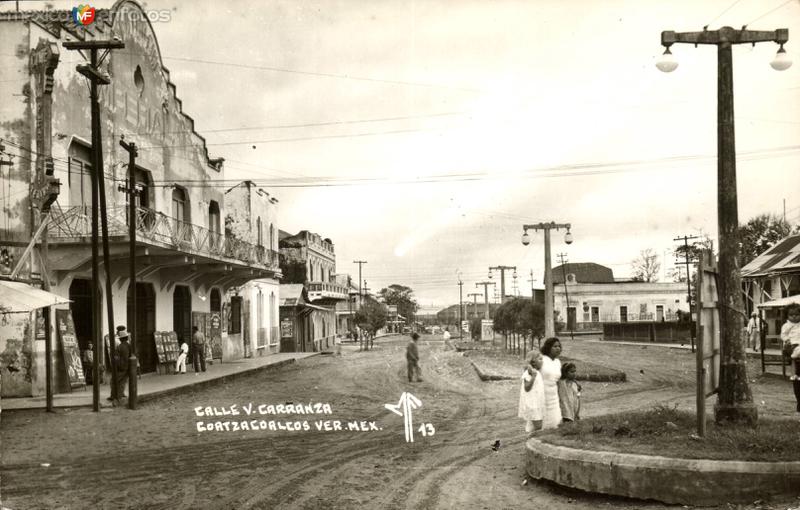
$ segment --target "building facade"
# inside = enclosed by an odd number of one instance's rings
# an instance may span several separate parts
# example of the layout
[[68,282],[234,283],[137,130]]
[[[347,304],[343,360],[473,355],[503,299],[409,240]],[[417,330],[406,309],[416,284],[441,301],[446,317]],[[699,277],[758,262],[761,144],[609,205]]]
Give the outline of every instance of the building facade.
[[576,330],[599,330],[603,322],[666,321],[678,320],[678,311],[689,312],[686,283],[667,282],[614,281],[612,269],[593,263],[579,263],[560,266],[553,269],[554,292],[554,309],[559,313],[559,321],[564,322],[567,329]]
[[[163,62],[153,27],[138,2],[120,0],[109,10],[98,10],[94,24],[76,27],[68,11],[0,13],[0,46],[3,50],[3,78],[0,82],[0,159],[11,160],[14,165],[1,167],[0,249],[12,260],[19,260],[27,244],[44,223],[38,246],[46,237],[48,247],[42,258],[32,256],[20,275],[31,281],[50,280],[51,291],[70,299],[71,318],[81,351],[92,341],[93,308],[91,298],[93,288],[112,296],[114,325],[137,323],[136,346],[142,372],[154,371],[163,363],[161,333],[174,331],[178,341],[190,339],[193,324],[206,332],[210,348],[208,356],[225,360],[244,356],[244,341],[233,332],[244,328],[230,312],[229,291],[257,278],[275,283],[280,276],[277,243],[255,243],[254,219],[244,218],[236,204],[227,204],[225,189],[215,184],[225,178],[223,159],[210,157],[203,137],[194,130],[194,121],[186,113]],[[92,280],[91,229],[93,153],[87,80],[75,70],[84,60],[80,53],[63,49],[63,42],[79,40],[109,40],[119,38],[126,48],[111,51],[98,67],[110,78],[110,85],[99,85],[104,187],[106,197],[110,264],[101,264],[99,279]],[[32,358],[21,377],[29,382],[14,391],[19,396],[44,393],[44,344],[30,327],[24,338],[0,338],[0,351],[13,349]],[[119,145],[122,138],[139,146],[133,175],[137,183],[136,212],[132,219],[128,213],[128,194],[120,189],[128,177],[129,154]],[[67,388],[60,344],[54,345],[56,391]],[[136,267],[136,317],[131,314],[129,265]],[[134,222],[136,233],[135,263],[129,255],[128,222]],[[104,297],[101,322],[103,335],[110,331]],[[261,220],[277,230],[273,215]],[[7,263],[0,271],[9,272],[14,263]],[[107,272],[112,286],[105,285]]]

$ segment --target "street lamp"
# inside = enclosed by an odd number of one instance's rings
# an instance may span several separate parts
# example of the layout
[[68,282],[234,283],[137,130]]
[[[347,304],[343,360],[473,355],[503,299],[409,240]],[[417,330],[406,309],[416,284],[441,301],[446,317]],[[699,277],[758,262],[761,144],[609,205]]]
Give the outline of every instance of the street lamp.
[[656,64],[656,67],[661,71],[667,73],[674,71],[678,67],[678,63],[674,56],[671,52],[669,46],[667,46],[661,58]]
[[774,59],[770,62],[770,66],[774,69],[778,71],[783,71],[789,68],[792,64],[792,60],[790,59],[783,46],[781,43]]
[[[739,263],[739,245],[734,116],[732,45],[737,44],[755,44],[759,42],[774,42],[780,46],[771,66],[777,70],[785,70],[792,64],[782,46],[788,41],[788,29],[779,29],[772,31],[759,31],[726,27],[717,30],[679,33],[672,31],[662,31],[661,44],[668,49],[676,43],[713,45],[717,47],[718,91],[717,123],[718,141],[718,221],[719,243],[717,291],[719,307],[720,354],[721,358],[717,402],[714,409],[715,419],[718,423],[728,421],[756,424],[758,415],[747,380],[744,346],[740,335],[744,325],[741,311],[744,307],[741,289],[741,277]],[[698,427],[702,434],[704,427],[704,396],[698,395]],[[669,72],[677,67],[676,63],[670,66],[667,59],[663,58],[656,66],[662,71]],[[663,57],[669,56],[668,50]]]
[[573,237],[570,231],[571,227],[570,223],[558,224],[553,222],[528,225],[523,225],[523,234],[521,238],[522,244],[526,246],[530,244],[530,237],[528,233],[528,229],[544,231],[544,239],[545,273],[544,277],[545,291],[545,337],[552,337],[555,335],[554,314],[554,300],[551,264],[550,243],[550,230],[554,229],[558,230],[562,228],[566,229],[566,233],[564,237],[564,242],[570,245],[573,241]]

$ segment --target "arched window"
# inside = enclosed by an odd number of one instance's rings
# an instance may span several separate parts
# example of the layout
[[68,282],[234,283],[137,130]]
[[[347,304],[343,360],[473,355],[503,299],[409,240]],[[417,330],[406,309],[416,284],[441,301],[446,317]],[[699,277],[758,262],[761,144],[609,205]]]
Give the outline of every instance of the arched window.
[[256,227],[257,231],[257,243],[256,243],[259,247],[263,246],[263,227],[261,217],[257,217]]
[[181,188],[175,187],[172,192],[172,218],[178,222],[188,222],[189,220],[188,202],[186,192]]

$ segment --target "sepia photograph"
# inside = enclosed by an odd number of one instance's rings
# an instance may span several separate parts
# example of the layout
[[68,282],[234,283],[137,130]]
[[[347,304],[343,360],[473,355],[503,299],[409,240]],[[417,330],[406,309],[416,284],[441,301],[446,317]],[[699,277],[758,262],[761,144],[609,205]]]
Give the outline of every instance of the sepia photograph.
[[0,0],[0,510],[54,509],[371,510],[639,509],[800,510],[800,62],[800,0],[239,0],[230,2],[162,0]]

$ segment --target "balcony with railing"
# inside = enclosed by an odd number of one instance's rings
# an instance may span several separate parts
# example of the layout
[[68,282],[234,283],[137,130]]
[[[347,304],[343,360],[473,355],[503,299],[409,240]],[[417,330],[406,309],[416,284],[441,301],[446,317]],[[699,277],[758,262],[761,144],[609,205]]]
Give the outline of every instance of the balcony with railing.
[[[136,241],[195,255],[209,257],[223,261],[230,261],[263,267],[276,272],[279,268],[279,252],[213,231],[198,225],[181,221],[149,208],[136,207]],[[55,208],[52,213],[49,234],[51,242],[84,242],[91,234],[91,206],[74,206],[65,208]],[[129,228],[128,223],[128,208],[124,206],[108,208],[108,230],[109,238],[122,237],[127,240]]]
[[329,282],[307,282],[306,287],[310,301],[322,299],[347,300],[349,296],[347,286]]

